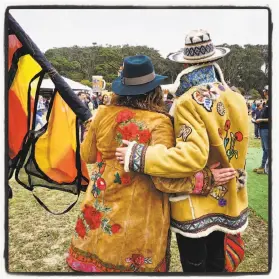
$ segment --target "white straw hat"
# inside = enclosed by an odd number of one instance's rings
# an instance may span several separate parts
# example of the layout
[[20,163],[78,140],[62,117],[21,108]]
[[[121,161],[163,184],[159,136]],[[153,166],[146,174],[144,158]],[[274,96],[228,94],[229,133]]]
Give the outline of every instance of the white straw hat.
[[223,47],[215,47],[211,40],[210,35],[207,31],[203,30],[194,30],[186,35],[184,48],[179,51],[175,53],[168,54],[168,59],[176,62],[183,63],[197,64],[207,62],[215,61],[223,57],[230,52],[230,49]]

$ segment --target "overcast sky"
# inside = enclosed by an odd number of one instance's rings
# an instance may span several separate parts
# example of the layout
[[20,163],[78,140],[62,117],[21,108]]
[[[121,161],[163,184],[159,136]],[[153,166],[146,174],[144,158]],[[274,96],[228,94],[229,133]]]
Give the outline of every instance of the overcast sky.
[[213,9],[199,10],[195,9],[187,10],[157,10],[126,10],[120,9],[92,10],[72,10],[68,9],[60,10],[37,10],[28,9],[24,10],[10,10],[10,12],[17,21],[43,52],[50,48],[76,45],[81,46],[91,46],[93,42],[104,45],[106,44],[117,45],[129,44],[130,45],[145,45],[157,49],[165,57],[168,53],[176,51],[183,47],[185,36],[190,30],[197,29],[205,29],[210,32],[214,45],[225,43],[230,44],[268,44],[268,11],[264,9],[260,10],[253,9],[247,10],[238,10]]

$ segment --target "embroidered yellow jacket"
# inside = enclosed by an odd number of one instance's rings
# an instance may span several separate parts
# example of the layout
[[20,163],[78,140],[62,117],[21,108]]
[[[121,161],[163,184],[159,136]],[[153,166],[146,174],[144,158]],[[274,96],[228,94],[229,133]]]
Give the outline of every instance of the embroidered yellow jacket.
[[[97,111],[91,123],[87,124],[87,133],[81,147],[81,156],[85,162],[94,164],[90,174],[91,180],[82,203],[67,261],[72,268],[79,271],[100,272],[116,271],[120,272],[137,271],[141,272],[166,271],[166,259],[168,235],[170,224],[170,211],[168,195],[159,190],[163,189],[169,192],[173,192],[172,185],[168,184],[166,180],[135,172],[126,173],[115,157],[115,149],[122,144],[122,139],[127,139],[150,145],[160,144],[167,147],[172,147],[174,143],[173,127],[170,118],[162,114],[146,111],[114,106],[100,106]],[[175,185],[177,191],[183,192],[192,189],[192,182],[188,179],[183,178]],[[211,176],[210,171],[206,168],[202,172],[208,180]]]
[[[138,144],[130,144],[128,150],[125,161],[125,169],[140,171],[150,175],[171,178],[194,177],[191,191],[174,195],[170,198],[171,204],[171,226],[172,230],[188,237],[199,237],[208,235],[211,231],[218,230],[234,234],[242,231],[247,227],[248,205],[247,190],[245,186],[244,175],[245,162],[248,144],[248,113],[244,97],[219,83],[218,81],[207,86],[200,86],[192,87],[176,100],[176,107],[174,111],[174,125],[176,140],[176,146],[170,149],[161,144],[149,147]],[[220,161],[222,167],[232,167],[238,170],[238,178],[232,180],[226,185],[213,187],[208,184],[205,176],[199,172],[205,167]],[[173,179],[172,188],[176,192],[175,183],[181,184]]]

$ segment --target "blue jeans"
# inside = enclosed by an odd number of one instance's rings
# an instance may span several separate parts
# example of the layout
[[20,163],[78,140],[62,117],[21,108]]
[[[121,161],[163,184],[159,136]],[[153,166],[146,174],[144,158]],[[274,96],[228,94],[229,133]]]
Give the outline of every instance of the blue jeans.
[[254,123],[254,135],[257,139],[260,135],[259,134],[259,125],[256,123]]
[[36,118],[35,129],[36,127],[39,123],[42,128],[44,125],[43,121],[42,116],[41,116],[38,114],[36,114]]
[[269,130],[267,129],[260,129],[260,134],[262,146],[263,151],[263,155],[262,159],[261,168],[265,168],[266,163],[268,158],[269,150]]

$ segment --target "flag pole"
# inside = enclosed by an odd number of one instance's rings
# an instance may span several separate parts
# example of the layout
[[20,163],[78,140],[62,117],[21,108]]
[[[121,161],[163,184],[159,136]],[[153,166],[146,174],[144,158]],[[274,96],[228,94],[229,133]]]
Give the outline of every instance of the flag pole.
[[8,15],[8,22],[9,34],[14,33],[27,51],[49,76],[55,85],[56,88],[63,99],[73,111],[77,116],[80,119],[85,122],[92,117],[90,110],[86,107],[83,104],[79,98],[70,87],[59,74],[56,70],[46,58],[44,54],[40,50],[37,46],[12,16],[9,12]]

